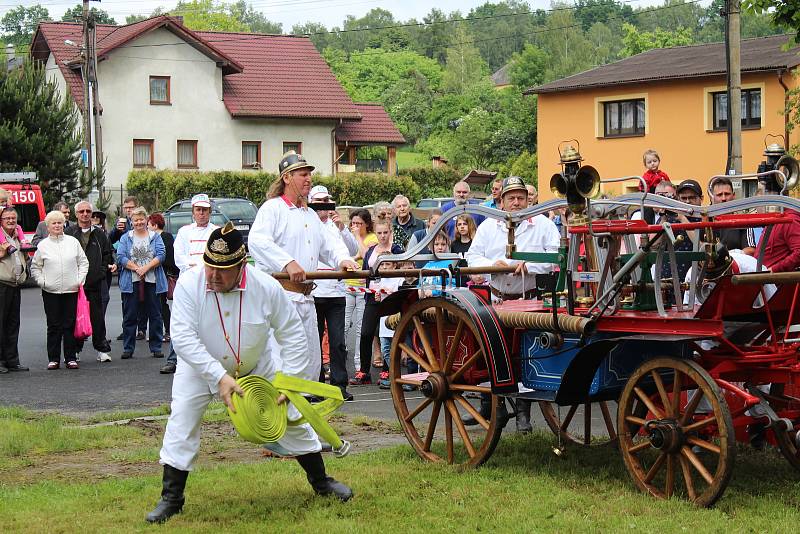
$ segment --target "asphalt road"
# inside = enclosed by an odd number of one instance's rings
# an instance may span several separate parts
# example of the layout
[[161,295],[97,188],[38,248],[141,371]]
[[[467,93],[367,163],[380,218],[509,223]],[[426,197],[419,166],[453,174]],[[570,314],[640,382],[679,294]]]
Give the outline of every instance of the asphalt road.
[[[62,365],[59,370],[51,371],[46,370],[47,363],[45,331],[45,318],[40,289],[26,288],[22,290],[20,342],[19,346],[22,364],[29,367],[31,371],[0,375],[0,405],[19,405],[33,409],[77,413],[148,408],[171,402],[172,375],[160,375],[159,370],[165,360],[152,358],[146,341],[139,341],[133,359],[121,360],[122,342],[115,339],[121,331],[121,302],[118,288],[113,286],[106,318],[108,337],[112,339],[112,362],[102,363],[96,361],[96,354],[88,340],[82,353],[79,370],[68,370]],[[356,396],[356,402],[345,403],[344,412],[391,420],[396,418],[389,393],[374,386],[362,386],[350,389]],[[164,352],[169,351],[169,345],[164,343]]]
[[[88,341],[83,351],[79,370],[68,370],[62,365],[59,370],[47,371],[47,364],[44,313],[40,290],[36,288],[22,289],[20,344],[21,363],[29,367],[30,371],[0,375],[0,405],[18,405],[32,409],[57,411],[62,413],[85,414],[101,411],[138,410],[154,407],[171,402],[172,375],[160,375],[159,370],[165,360],[152,358],[146,341],[139,341],[133,359],[121,360],[122,342],[115,339],[121,331],[121,303],[118,287],[111,290],[111,298],[106,317],[108,335],[112,340],[112,362],[102,363],[96,361],[96,353]],[[355,401],[345,403],[341,411],[348,414],[359,415],[391,421],[397,421],[390,393],[372,385],[349,388],[355,397]],[[606,432],[598,409],[592,412],[593,434],[598,435]],[[531,416],[535,427],[546,428],[540,412],[534,403]],[[414,402],[422,395],[414,393],[407,397]],[[505,430],[511,430],[515,427],[512,421]],[[164,352],[169,351],[169,345],[164,343]],[[425,421],[424,413],[420,418]]]

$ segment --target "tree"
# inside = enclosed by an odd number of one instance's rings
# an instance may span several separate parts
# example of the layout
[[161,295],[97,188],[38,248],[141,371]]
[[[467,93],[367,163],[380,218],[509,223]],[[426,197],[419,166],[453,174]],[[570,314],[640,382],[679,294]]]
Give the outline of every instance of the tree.
[[126,24],[133,24],[149,18],[147,15],[143,15],[131,14],[133,15],[128,15],[125,20]]
[[326,26],[320,23],[312,22],[307,22],[301,25],[297,24],[292,26],[291,34],[296,35],[307,35],[319,52],[322,53],[325,49],[333,46],[335,38],[332,33],[327,30]]
[[182,16],[184,25],[189,28],[195,30],[237,32],[248,32],[249,28],[245,23],[238,19],[236,11],[229,5],[222,3],[216,3],[212,0],[194,0],[188,1],[180,0],[176,6],[170,13],[177,16]]
[[465,27],[459,25],[454,33],[452,45],[447,49],[446,62],[442,83],[442,91],[459,94],[464,92],[466,88],[482,78],[489,76],[488,68],[479,51],[472,42]]
[[385,90],[381,96],[381,100],[390,116],[409,144],[414,144],[420,139],[428,135],[430,131],[430,126],[425,118],[430,109],[435,97],[427,77],[419,71],[412,69],[407,75]]
[[237,19],[248,27],[251,32],[265,34],[283,34],[282,24],[268,20],[263,13],[255,10],[251,4],[247,4],[245,0],[240,0],[229,7],[230,11]]
[[436,8],[432,8],[429,14],[422,19],[425,26],[413,30],[414,36],[413,43],[415,43],[416,50],[427,57],[437,60],[441,65],[445,65],[446,54],[446,50],[451,41],[451,24],[447,22],[448,19],[444,12]]
[[774,24],[783,27],[788,28],[796,32],[795,36],[795,40],[800,42],[800,0],[746,0],[743,4],[747,12],[758,14],[765,14],[769,13]]
[[578,0],[575,6],[575,17],[580,24],[584,32],[588,32],[591,27],[597,23],[607,23],[613,20],[620,20],[633,23],[635,19],[633,9],[628,5],[619,3],[615,0]]
[[510,78],[512,83],[521,90],[524,90],[534,86],[539,85],[543,82],[548,62],[550,58],[540,49],[531,43],[527,43],[521,53],[512,56],[510,70]]
[[328,48],[323,52],[323,56],[340,82],[353,100],[363,102],[381,102],[381,96],[390,88],[413,72],[425,77],[431,90],[435,91],[439,88],[442,78],[442,70],[437,62],[409,50],[395,51],[380,49],[372,49],[353,54],[348,58],[347,53],[341,49]]
[[[92,7],[89,12],[91,18],[98,24],[106,24],[117,25],[116,21],[104,10]],[[67,22],[79,22],[83,20],[83,9],[82,4],[77,4],[76,6],[66,11],[60,20]]]
[[43,65],[25,62],[21,68],[9,72],[0,68],[0,172],[25,171],[35,171],[38,175],[47,206],[78,188],[81,140],[77,134],[80,121],[80,117],[70,97],[61,98],[56,82],[48,80]]
[[680,28],[675,32],[668,32],[658,28],[652,32],[643,32],[639,30],[634,26],[626,23],[622,26],[625,33],[622,40],[624,44],[623,53],[624,56],[631,56],[655,48],[663,48],[688,45],[693,43],[692,34],[691,30],[687,28]]
[[592,62],[594,50],[592,45],[581,32],[574,29],[579,25],[572,11],[566,10],[559,10],[551,13],[547,18],[545,25],[546,31],[536,34],[534,43],[547,54],[550,59],[545,76],[545,82],[571,75],[588,69],[595,65]]
[[[466,23],[469,35],[489,67],[490,71],[494,72],[506,64],[514,53],[522,50],[524,43],[530,41],[536,29],[543,25],[546,16],[544,11],[532,12],[528,3],[516,0],[507,0],[497,3],[486,2],[482,5],[471,10],[468,15],[468,19],[474,19]],[[454,42],[459,40],[454,38]]]
[[48,10],[40,5],[38,4],[29,7],[19,6],[8,11],[0,20],[0,28],[5,36],[3,38],[6,43],[14,44],[16,46],[28,46],[39,22],[52,20],[49,16]]

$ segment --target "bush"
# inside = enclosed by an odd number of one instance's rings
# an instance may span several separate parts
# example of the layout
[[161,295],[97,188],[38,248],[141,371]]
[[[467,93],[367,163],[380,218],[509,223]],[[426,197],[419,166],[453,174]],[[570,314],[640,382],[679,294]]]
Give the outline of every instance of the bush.
[[[209,172],[166,170],[136,170],[129,173],[127,183],[128,193],[137,196],[141,203],[152,210],[162,210],[179,200],[188,198],[199,192],[205,192],[212,196],[246,198],[259,205],[265,201],[270,184],[278,177],[274,174],[263,172],[237,171],[213,171]],[[421,189],[410,176],[398,176],[390,177],[381,173],[371,174],[355,173],[333,177],[314,176],[313,183],[327,187],[339,205],[362,205],[371,204],[381,200],[391,201],[395,195],[402,193],[410,198],[413,202],[421,198]]]
[[[452,189],[454,184],[463,178],[463,174],[459,171],[450,167],[437,168],[427,167],[418,167],[406,169],[402,172],[409,176],[420,189],[421,198],[442,197],[448,197],[452,195]],[[414,201],[418,199],[411,199]]]

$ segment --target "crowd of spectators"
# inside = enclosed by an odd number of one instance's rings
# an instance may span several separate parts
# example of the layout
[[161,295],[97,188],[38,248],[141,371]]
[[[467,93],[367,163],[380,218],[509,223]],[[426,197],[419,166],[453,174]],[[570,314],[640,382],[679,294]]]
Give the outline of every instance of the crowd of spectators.
[[[170,293],[181,271],[192,267],[214,225],[209,223],[210,205],[206,194],[192,199],[193,223],[174,236],[164,231],[165,219],[160,213],[148,214],[135,197],[127,197],[121,206],[123,215],[106,227],[106,215],[84,200],[71,207],[58,201],[39,225],[30,243],[26,243],[18,227],[17,214],[6,195],[0,190],[1,225],[0,265],[0,373],[28,370],[20,364],[18,348],[20,289],[30,278],[41,288],[46,322],[48,369],[78,369],[84,342],[73,337],[78,290],[81,285],[91,310],[92,344],[101,363],[113,360],[105,319],[113,276],[117,274],[123,314],[121,359],[132,359],[137,342],[145,341],[153,358],[164,358],[163,343],[170,343]],[[371,269],[380,256],[414,250],[425,240],[419,254],[451,252],[459,255],[461,260],[416,261],[407,267],[442,269],[457,261],[464,265],[492,265],[503,261],[495,257],[505,241],[498,233],[503,225],[476,214],[461,214],[449,221],[432,240],[427,239],[444,211],[473,203],[513,211],[538,203],[536,187],[508,179],[491,182],[491,194],[484,202],[473,198],[469,183],[461,181],[452,186],[453,199],[438,209],[413,211],[411,201],[404,195],[345,213],[334,210],[315,210],[327,231],[326,239],[340,239],[353,259],[364,269]],[[370,384],[376,367],[381,387],[388,387],[388,347],[391,334],[378,318],[376,307],[389,293],[413,284],[426,295],[435,294],[443,286],[490,282],[482,277],[442,280],[429,277],[414,281],[388,277],[365,284],[363,279],[317,282],[314,292],[322,351],[327,363],[319,377],[339,386],[347,398],[347,385]],[[794,223],[776,226],[765,246],[764,266],[774,271],[791,271],[800,268],[800,214],[787,210]],[[698,182],[689,178],[675,185],[659,167],[660,159],[654,150],[644,154],[649,192],[700,206],[704,201],[704,191]],[[715,236],[729,249],[753,255],[766,234],[757,229],[723,229]],[[532,245],[549,251],[559,233],[564,213],[550,212],[550,225],[543,223],[544,215],[530,220]],[[729,178],[715,179],[708,191],[712,204],[735,200],[735,191]],[[497,295],[525,295],[527,289],[511,277],[496,276],[490,285]],[[651,222],[686,222],[688,217],[663,211],[643,214]],[[336,202],[324,186],[313,187],[308,199],[311,204]],[[175,355],[172,349],[162,373],[175,372]],[[687,232],[682,244],[689,251],[698,236]],[[670,264],[664,264],[661,276],[670,278]],[[678,265],[681,280],[689,265]],[[504,204],[503,196],[518,190],[526,195],[511,194]],[[526,237],[518,228],[516,239]],[[319,269],[335,268],[320,264]]]

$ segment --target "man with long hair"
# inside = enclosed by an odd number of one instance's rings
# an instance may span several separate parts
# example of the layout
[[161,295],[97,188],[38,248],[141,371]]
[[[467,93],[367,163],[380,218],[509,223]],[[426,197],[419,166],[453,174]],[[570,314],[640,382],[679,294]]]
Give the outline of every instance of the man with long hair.
[[[329,239],[316,213],[308,208],[307,201],[312,185],[311,172],[315,169],[301,155],[289,150],[282,158],[279,164],[279,178],[271,185],[267,200],[260,208],[249,235],[249,250],[259,269],[269,273],[282,271],[288,273],[290,279],[280,281],[302,322],[308,339],[318,340],[318,326],[314,300],[311,294],[315,284],[306,282],[306,272],[316,270],[320,262],[343,269],[357,270],[358,266],[349,255],[344,243],[340,240]],[[322,362],[319,343],[308,343],[306,368],[301,376],[308,380],[319,380]]]

